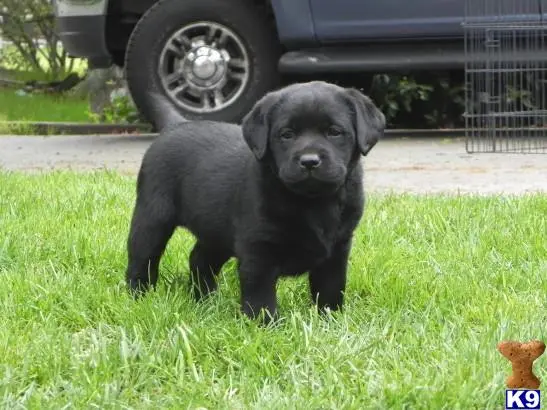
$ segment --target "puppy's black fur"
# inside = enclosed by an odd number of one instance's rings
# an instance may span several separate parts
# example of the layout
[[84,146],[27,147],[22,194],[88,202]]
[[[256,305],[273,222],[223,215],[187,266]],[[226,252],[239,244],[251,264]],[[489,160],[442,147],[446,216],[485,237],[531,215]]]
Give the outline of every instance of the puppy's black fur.
[[260,100],[244,119],[242,126],[212,122],[186,122],[155,96],[158,121],[163,130],[144,155],[137,183],[137,197],[128,242],[127,283],[134,290],[144,290],[156,284],[160,259],[168,241],[177,226],[185,227],[198,238],[189,260],[193,288],[198,299],[216,288],[215,276],[231,256],[238,258],[242,311],[253,318],[264,309],[271,315],[276,314],[276,282],[282,275],[297,275],[308,272],[312,299],[322,308],[342,308],[348,258],[353,232],[362,216],[364,201],[360,156],[368,153],[383,134],[386,119],[369,98],[352,89],[345,89],[322,81],[292,85],[268,94]]

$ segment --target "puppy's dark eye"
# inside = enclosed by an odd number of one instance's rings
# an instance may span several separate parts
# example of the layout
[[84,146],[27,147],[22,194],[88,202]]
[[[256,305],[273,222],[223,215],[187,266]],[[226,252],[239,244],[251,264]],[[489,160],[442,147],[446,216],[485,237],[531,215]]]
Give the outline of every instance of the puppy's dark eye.
[[343,135],[343,132],[339,127],[333,126],[328,129],[326,134],[328,138],[329,137],[335,137],[333,138],[339,137]]
[[293,131],[289,129],[285,129],[280,132],[279,137],[284,140],[288,140],[293,139],[295,135],[294,131]]

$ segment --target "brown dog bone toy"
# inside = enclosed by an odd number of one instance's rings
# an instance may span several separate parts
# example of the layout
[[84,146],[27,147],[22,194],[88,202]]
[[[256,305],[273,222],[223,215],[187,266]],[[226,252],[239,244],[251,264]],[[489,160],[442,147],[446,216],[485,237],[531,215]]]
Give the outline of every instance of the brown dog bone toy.
[[544,353],[546,346],[542,341],[536,340],[527,343],[523,343],[512,341],[505,341],[498,344],[498,349],[502,355],[508,359],[512,364],[512,374],[506,380],[507,387],[516,389],[520,388],[525,389],[537,389],[540,385],[540,381],[533,372],[532,366],[535,360]]

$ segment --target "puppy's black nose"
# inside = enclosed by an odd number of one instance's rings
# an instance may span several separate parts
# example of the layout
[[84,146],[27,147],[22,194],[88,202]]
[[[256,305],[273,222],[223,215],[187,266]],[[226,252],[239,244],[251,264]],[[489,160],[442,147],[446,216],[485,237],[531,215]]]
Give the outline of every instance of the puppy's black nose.
[[300,166],[309,170],[315,168],[316,168],[321,164],[321,160],[318,154],[303,154],[300,158],[299,163],[300,161]]

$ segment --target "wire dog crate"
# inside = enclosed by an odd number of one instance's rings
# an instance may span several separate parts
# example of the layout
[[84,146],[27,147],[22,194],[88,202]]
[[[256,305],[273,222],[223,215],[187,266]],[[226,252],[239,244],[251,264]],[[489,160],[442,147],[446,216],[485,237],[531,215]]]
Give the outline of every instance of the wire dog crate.
[[547,20],[543,22],[543,9],[547,14],[547,0],[465,0],[465,16],[463,25],[465,36],[465,55],[466,108],[464,113],[466,128],[466,148],[469,153],[483,152],[510,153],[547,153]]

